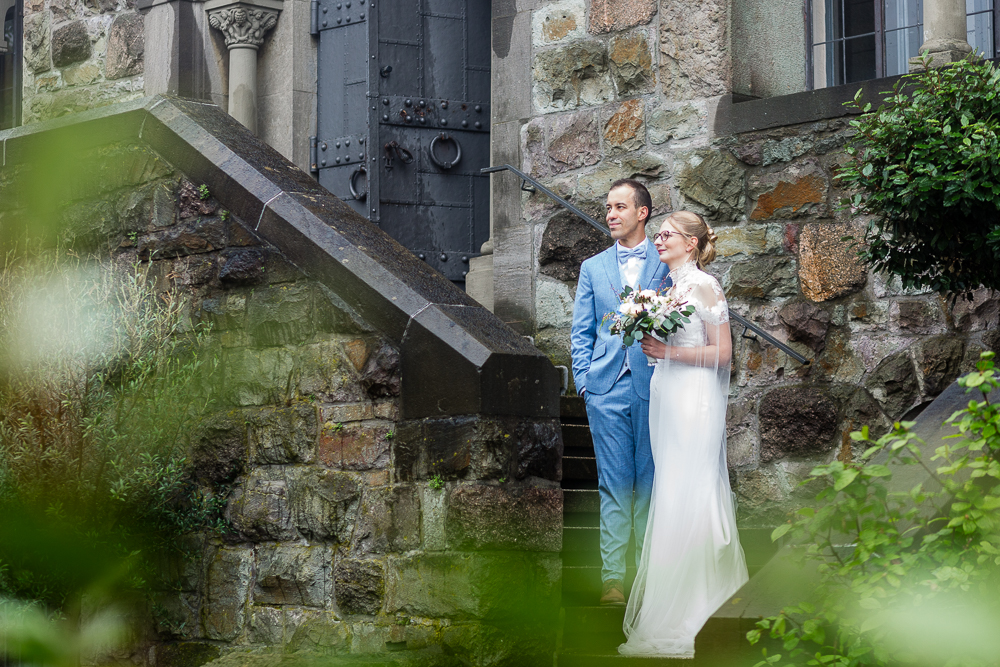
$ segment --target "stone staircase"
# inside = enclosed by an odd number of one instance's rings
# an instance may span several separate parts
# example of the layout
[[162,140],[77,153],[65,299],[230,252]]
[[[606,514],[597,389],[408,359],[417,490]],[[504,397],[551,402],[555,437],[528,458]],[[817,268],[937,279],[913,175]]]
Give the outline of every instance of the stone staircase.
[[[744,613],[718,615],[710,620],[697,638],[695,660],[628,658],[618,655],[617,648],[625,639],[622,629],[625,607],[598,607],[601,584],[601,562],[599,550],[599,501],[597,487],[597,467],[583,400],[578,397],[562,397],[561,416],[564,444],[562,489],[564,493],[563,574],[561,629],[555,667],[595,667],[615,665],[684,665],[688,667],[753,665],[761,659],[759,650],[748,645],[743,637],[748,629]],[[769,530],[740,531],[751,577],[776,553],[769,539]],[[634,540],[631,540],[626,562],[630,564],[625,585],[630,586],[634,577]]]

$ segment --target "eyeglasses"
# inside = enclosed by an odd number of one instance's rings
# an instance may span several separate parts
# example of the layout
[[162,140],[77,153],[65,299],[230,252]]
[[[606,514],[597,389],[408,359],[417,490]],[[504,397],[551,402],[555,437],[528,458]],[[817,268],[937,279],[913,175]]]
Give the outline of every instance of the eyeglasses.
[[659,232],[653,236],[653,241],[660,241],[665,242],[673,235],[679,235],[685,237],[690,238],[690,235],[677,231],[672,231],[668,230]]

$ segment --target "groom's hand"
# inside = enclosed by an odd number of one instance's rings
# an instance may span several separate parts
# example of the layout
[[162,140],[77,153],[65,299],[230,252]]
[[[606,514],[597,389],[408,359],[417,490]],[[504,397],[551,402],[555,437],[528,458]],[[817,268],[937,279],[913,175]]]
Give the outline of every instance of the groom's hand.
[[667,347],[665,343],[651,336],[644,336],[641,341],[641,346],[644,353],[649,356],[658,359],[664,359]]

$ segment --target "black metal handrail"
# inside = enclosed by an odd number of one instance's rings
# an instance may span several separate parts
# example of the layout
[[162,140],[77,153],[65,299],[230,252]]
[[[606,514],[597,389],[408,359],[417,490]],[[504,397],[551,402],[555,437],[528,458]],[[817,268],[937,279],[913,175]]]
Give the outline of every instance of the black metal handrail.
[[[575,206],[557,195],[539,182],[516,168],[508,164],[480,169],[482,173],[490,173],[508,170],[514,173],[522,180],[521,189],[530,192],[539,190],[581,218],[586,222],[606,235],[611,236],[610,230],[602,225]],[[751,331],[804,365],[809,365],[811,361],[758,327],[731,309],[729,310],[730,318],[745,328],[741,337],[756,340],[753,336],[748,335],[747,330]]]

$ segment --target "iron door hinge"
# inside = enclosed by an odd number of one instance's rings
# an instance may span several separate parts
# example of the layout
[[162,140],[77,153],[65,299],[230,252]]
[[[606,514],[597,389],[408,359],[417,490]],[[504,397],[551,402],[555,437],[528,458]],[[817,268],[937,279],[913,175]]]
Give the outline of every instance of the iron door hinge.
[[311,0],[310,5],[310,34],[313,36],[318,36],[320,31],[319,28],[319,0]]
[[318,143],[316,136],[309,136],[309,156],[310,172],[316,174],[319,172],[318,163],[318,151],[317,147]]

